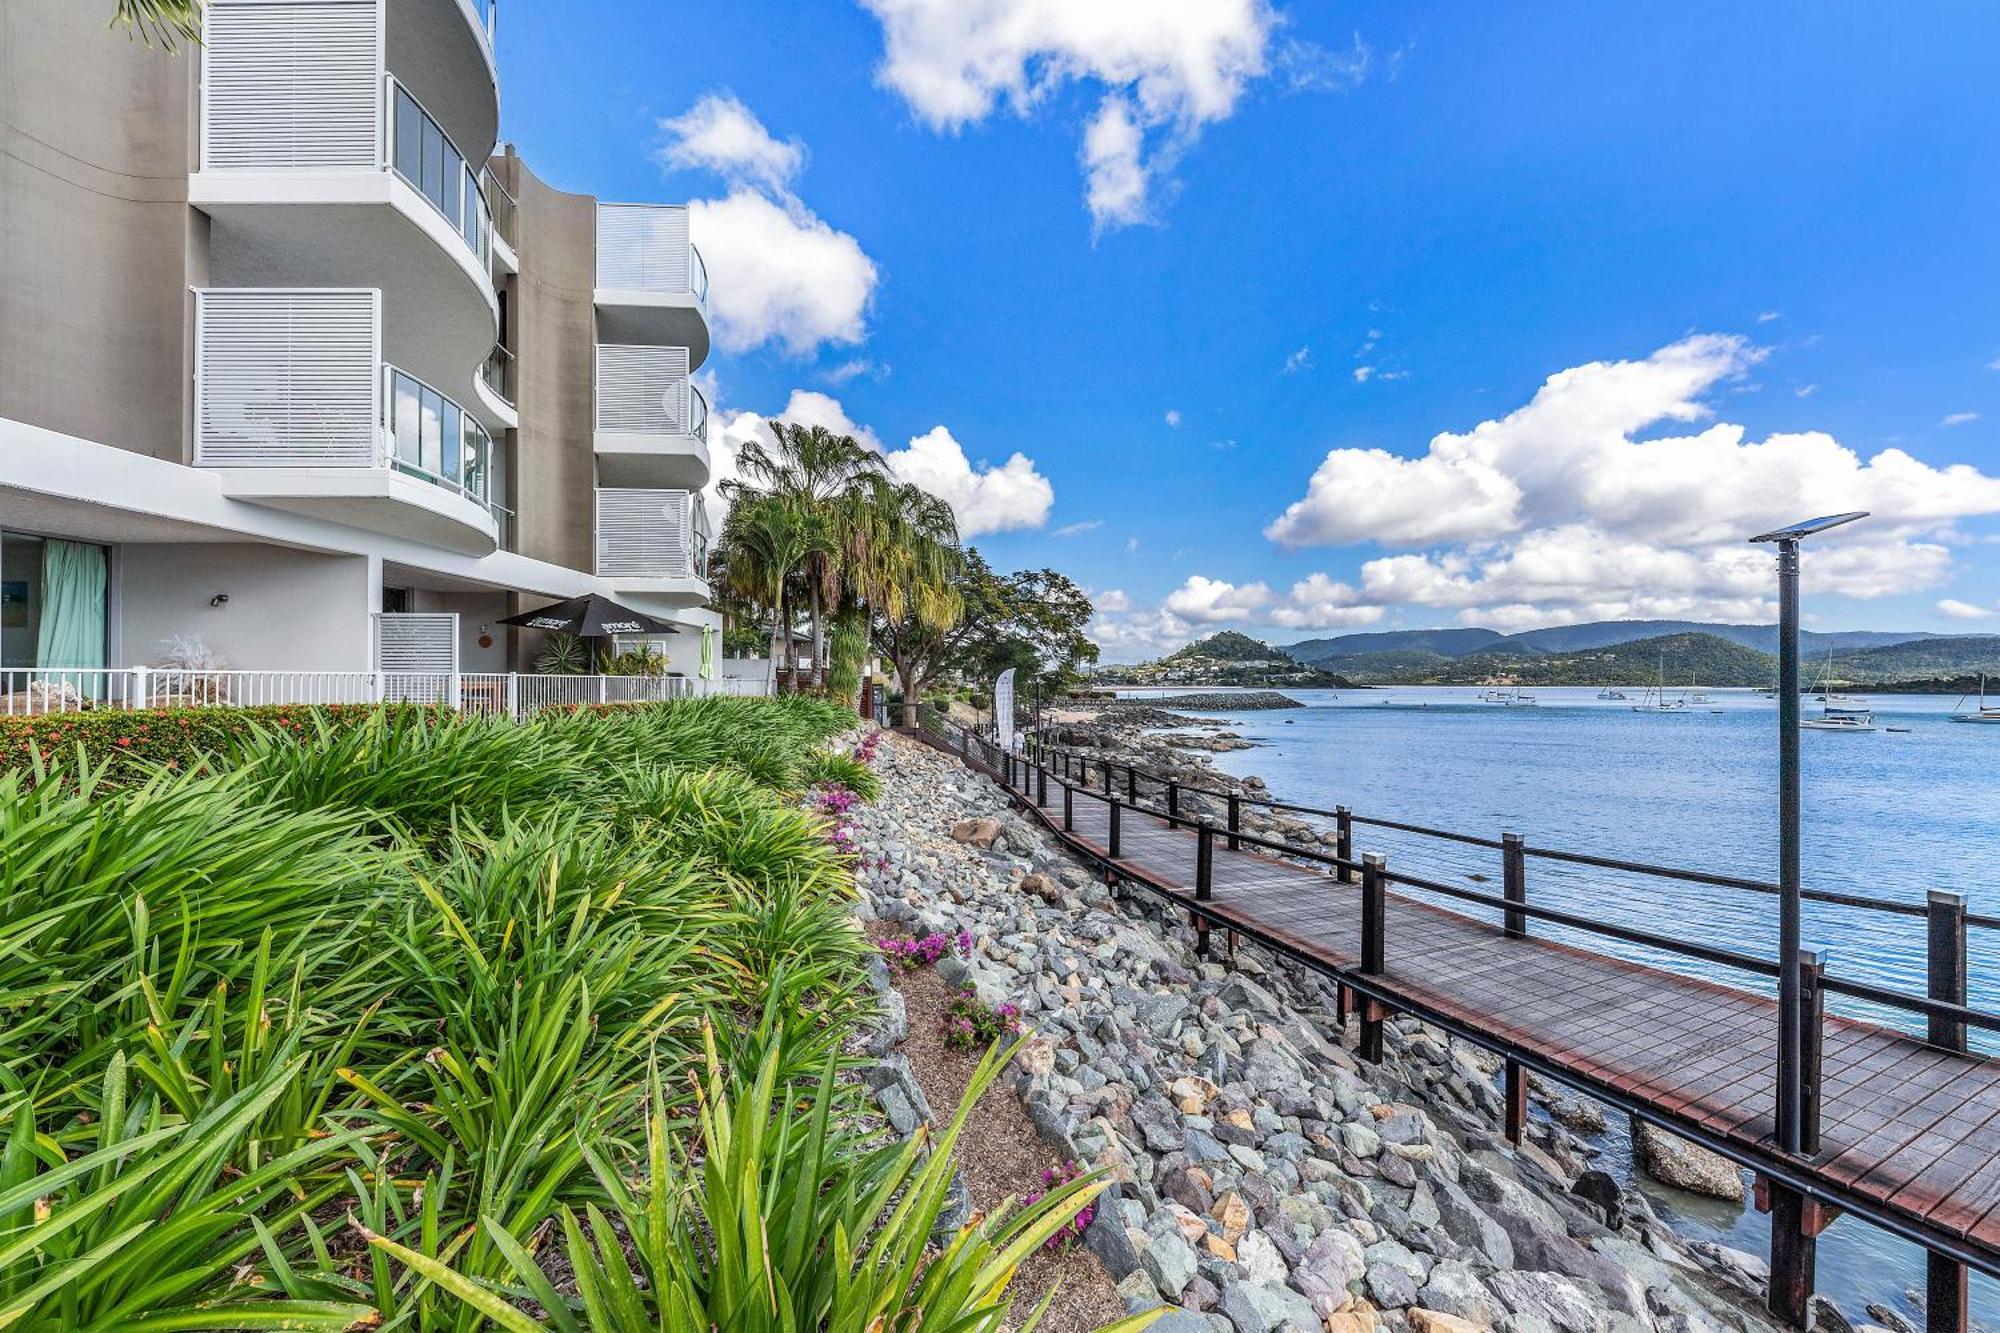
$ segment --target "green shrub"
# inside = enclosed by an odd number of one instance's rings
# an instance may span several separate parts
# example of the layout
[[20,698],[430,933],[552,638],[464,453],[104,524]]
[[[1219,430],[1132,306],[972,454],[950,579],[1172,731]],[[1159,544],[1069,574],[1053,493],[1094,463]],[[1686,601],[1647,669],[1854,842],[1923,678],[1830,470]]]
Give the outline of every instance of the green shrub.
[[[368,721],[381,710],[369,705],[284,705],[240,708],[210,707],[131,711],[111,709],[0,718],[0,768],[32,769],[39,761],[44,767],[69,769],[80,749],[90,764],[103,767],[107,780],[124,780],[143,775],[156,767],[186,769],[205,756],[235,756],[246,742],[262,732],[299,739],[315,735],[315,724],[340,728]],[[387,711],[440,717],[436,712],[409,705],[394,705]]]
[[844,786],[866,801],[879,799],[881,792],[881,778],[870,765],[851,754],[822,750],[807,755],[801,765],[801,780],[809,786],[830,785]]

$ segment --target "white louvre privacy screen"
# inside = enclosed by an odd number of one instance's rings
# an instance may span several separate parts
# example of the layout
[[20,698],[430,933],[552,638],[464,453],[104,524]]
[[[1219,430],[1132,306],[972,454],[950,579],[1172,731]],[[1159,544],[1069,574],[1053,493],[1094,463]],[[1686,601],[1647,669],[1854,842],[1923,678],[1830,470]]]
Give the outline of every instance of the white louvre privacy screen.
[[693,290],[688,215],[686,206],[599,203],[597,217],[597,288],[667,293],[688,293]]
[[196,292],[196,351],[195,465],[206,467],[369,467],[377,463],[380,408],[379,292],[367,289],[209,289]]
[[379,613],[374,617],[376,666],[381,676],[383,701],[457,706],[459,701],[458,646],[458,616],[454,613]]
[[209,0],[203,22],[201,147],[202,169],[375,168],[382,157],[383,22],[380,0]]
[[624,488],[600,488],[597,493],[597,573],[602,576],[651,577],[694,577],[700,538],[697,528],[695,496],[687,490]]
[[689,350],[681,347],[603,344],[597,346],[597,430],[601,432],[659,435],[690,435],[695,433],[694,395],[689,375]]

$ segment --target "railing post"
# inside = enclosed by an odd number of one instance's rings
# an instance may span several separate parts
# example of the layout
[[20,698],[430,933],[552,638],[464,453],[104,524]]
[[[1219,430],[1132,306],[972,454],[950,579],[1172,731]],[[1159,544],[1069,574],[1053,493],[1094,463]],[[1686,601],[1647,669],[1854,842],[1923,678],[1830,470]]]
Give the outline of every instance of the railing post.
[[[1360,973],[1365,976],[1378,976],[1384,971],[1386,946],[1386,857],[1379,852],[1364,855],[1361,882],[1362,916]],[[1384,1010],[1378,999],[1363,994],[1360,1054],[1364,1060],[1375,1063],[1382,1059],[1384,1040]]]
[[[1930,999],[1963,1007],[1967,1002],[1967,931],[1965,898],[1961,895],[1932,889],[1927,898],[1927,993]],[[1967,1032],[1964,1023],[1932,1014],[1928,1020],[1928,1042],[1959,1053],[1967,1050]]]
[[[1195,898],[1198,903],[1211,902],[1213,895],[1213,837],[1211,828],[1204,824],[1197,827],[1195,879]],[[1210,923],[1205,915],[1197,912],[1192,915],[1196,935],[1198,955],[1204,959],[1210,957]]]
[[376,670],[371,673],[371,688],[373,697],[372,702],[379,705],[386,701],[386,673],[380,670]]
[[1113,767],[1109,760],[1103,762],[1102,777],[1102,789],[1104,797],[1108,802],[1112,797]]
[[1179,811],[1179,785],[1170,779],[1166,784],[1166,801],[1167,811],[1170,818],[1177,818]]
[[1035,770],[1036,778],[1036,803],[1038,808],[1045,808],[1047,804],[1047,790],[1048,770],[1044,764],[1038,763]]
[[507,676],[506,691],[506,707],[508,715],[513,721],[520,721],[522,716],[519,694],[519,673],[510,672]]
[[1505,1114],[1505,1133],[1509,1142],[1519,1147],[1525,1136],[1528,1116],[1527,1080],[1524,1069],[1515,1059],[1507,1058],[1504,1064]]
[[[1504,897],[1509,904],[1526,905],[1525,864],[1524,840],[1521,835],[1513,833],[1502,833]],[[1528,933],[1528,919],[1525,912],[1510,907],[1504,914],[1504,934],[1510,938],[1524,938]]]
[[1121,857],[1121,804],[1113,798],[1108,803],[1108,855],[1113,861]]
[[1073,788],[1066,782],[1062,786],[1063,794],[1063,827],[1066,833],[1074,830],[1073,810]]
[[1138,804],[1136,767],[1128,763],[1125,770],[1126,782],[1126,795],[1127,803],[1135,806]]
[[1351,810],[1345,806],[1337,806],[1336,811],[1336,857],[1342,864],[1337,869],[1337,881],[1346,885],[1356,882],[1350,864],[1353,859],[1353,831]]
[[1238,794],[1232,793],[1227,796],[1227,824],[1229,835],[1227,842],[1228,849],[1232,851],[1240,850],[1238,835],[1240,831],[1240,803]]
[[[1966,904],[1963,895],[1932,889],[1927,898],[1927,995],[1934,1000],[1961,1006],[1968,1002]],[[1969,1287],[1967,1266],[1938,1253],[1926,1252],[1926,1333],[1964,1333],[1968,1325]],[[1928,1043],[1960,1053],[1967,1051],[1967,1028],[1962,1022],[1932,1014],[1928,1020]]]
[[1815,951],[1800,950],[1799,1030],[1801,1035],[1799,1104],[1801,1129],[1800,1154],[1809,1157],[1819,1153],[1822,1092],[1822,1061],[1824,1026],[1824,994],[1823,990],[1824,954]]
[[149,685],[147,668],[142,665],[131,668],[131,682],[129,694],[129,707],[136,710],[146,709],[149,705]]

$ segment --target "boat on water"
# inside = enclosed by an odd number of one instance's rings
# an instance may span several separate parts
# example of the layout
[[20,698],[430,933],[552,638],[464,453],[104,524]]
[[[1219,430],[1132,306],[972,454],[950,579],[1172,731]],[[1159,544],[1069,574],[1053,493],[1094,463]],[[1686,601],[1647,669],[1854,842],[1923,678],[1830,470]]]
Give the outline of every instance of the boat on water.
[[1670,698],[1667,693],[1664,670],[1664,653],[1662,655],[1656,684],[1647,686],[1640,703],[1628,705],[1636,713],[1684,713],[1687,708],[1687,701],[1684,695],[1679,698]]
[[1989,705],[1986,700],[1986,676],[1982,672],[1980,679],[1978,704],[1973,712],[1953,713],[1951,721],[1961,723],[1993,723],[2000,724],[2000,704]]
[[1605,701],[1624,701],[1629,698],[1626,694],[1612,687],[1606,687],[1596,695],[1597,699]]
[[1537,697],[1528,693],[1518,685],[1510,689],[1494,688],[1487,690],[1480,695],[1480,702],[1512,707],[1537,705]]
[[1872,732],[1876,730],[1871,710],[1866,707],[1846,707],[1829,703],[1824,705],[1819,716],[1802,718],[1799,723],[1800,729],[1846,732]]
[[[1822,713],[1871,715],[1869,702],[1866,698],[1838,692],[1831,688],[1834,663],[1833,649],[1829,648],[1826,664],[1822,671],[1819,683],[1814,687],[1812,698],[1824,706]],[[1820,727],[1819,729],[1855,729],[1850,727]],[[1801,725],[1811,725],[1809,720]],[[1866,729],[1872,730],[1872,725]]]

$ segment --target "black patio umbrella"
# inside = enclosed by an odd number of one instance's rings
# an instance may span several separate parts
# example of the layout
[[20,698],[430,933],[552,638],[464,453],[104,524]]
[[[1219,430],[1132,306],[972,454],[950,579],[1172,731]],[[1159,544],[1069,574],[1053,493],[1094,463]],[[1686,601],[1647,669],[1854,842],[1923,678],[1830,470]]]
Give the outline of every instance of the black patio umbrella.
[[588,638],[627,634],[665,634],[678,632],[673,624],[636,611],[594,593],[551,604],[543,608],[502,619],[501,624],[559,632]]

